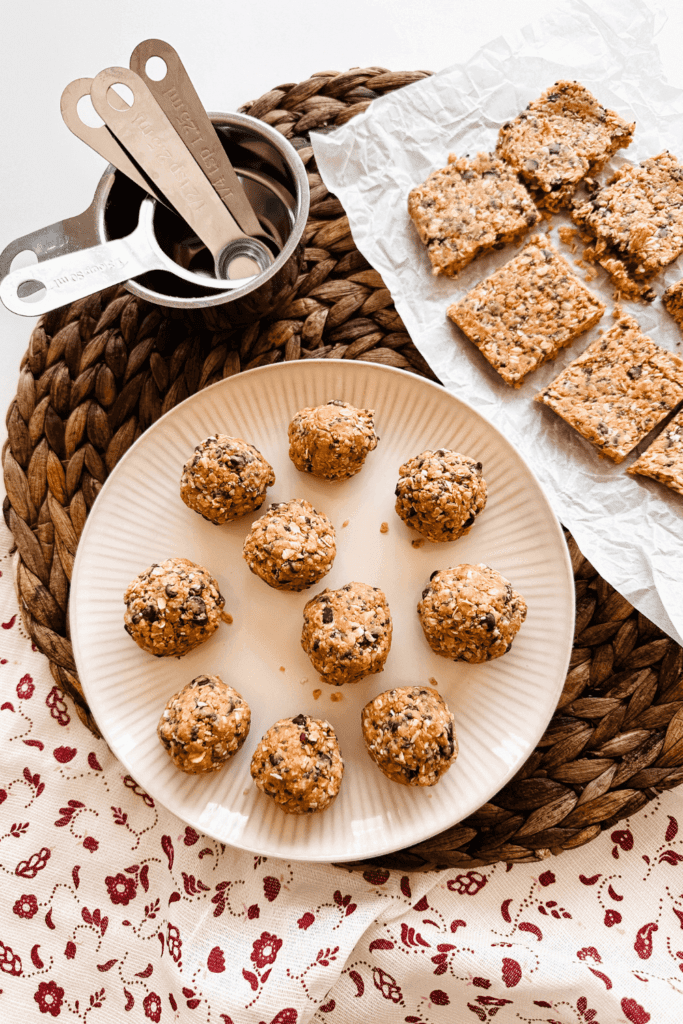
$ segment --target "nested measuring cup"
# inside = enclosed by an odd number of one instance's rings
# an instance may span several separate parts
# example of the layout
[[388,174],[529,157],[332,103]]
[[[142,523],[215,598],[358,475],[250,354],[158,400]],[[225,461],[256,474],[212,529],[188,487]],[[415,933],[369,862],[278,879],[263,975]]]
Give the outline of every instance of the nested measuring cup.
[[[269,313],[294,287],[304,261],[301,238],[309,212],[309,188],[305,169],[294,147],[274,128],[247,115],[211,113],[211,119],[258,218],[267,233],[274,239],[280,250],[273,264],[238,288],[218,289],[207,281],[214,275],[212,255],[180,217],[160,204],[155,204],[153,231],[158,246],[180,268],[177,273],[170,270],[150,270],[124,282],[130,292],[153,303],[188,311],[191,318],[215,330],[248,324]],[[32,251],[40,261],[131,235],[139,222],[141,203],[147,193],[110,164],[99,182],[91,206],[79,216],[60,221],[15,240],[0,255],[0,279],[6,276],[19,252]]]

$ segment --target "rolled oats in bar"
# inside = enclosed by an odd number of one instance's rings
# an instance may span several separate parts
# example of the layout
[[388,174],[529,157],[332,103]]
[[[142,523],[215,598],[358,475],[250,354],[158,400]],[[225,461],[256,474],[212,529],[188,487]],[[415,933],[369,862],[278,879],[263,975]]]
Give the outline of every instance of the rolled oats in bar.
[[671,411],[683,400],[683,359],[658,346],[642,332],[637,321],[618,310],[619,318],[612,328],[595,341],[535,398],[552,409],[599,450],[618,463]]
[[511,168],[491,155],[480,153],[473,159],[459,158],[450,153],[447,166],[433,172],[424,183],[412,189],[408,199],[408,211],[423,242],[427,247],[433,273],[454,276],[482,252],[500,248],[522,235],[539,220],[539,215],[526,189],[519,181]]
[[656,439],[627,471],[629,474],[647,476],[663,484],[679,494],[683,495],[683,412],[680,412],[670,421]]
[[574,221],[591,232],[600,243],[622,260],[636,279],[650,277],[677,258],[683,251],[683,166],[667,151],[634,166],[626,165],[619,169],[606,185],[596,190],[587,201],[576,204],[572,213]]
[[459,302],[449,306],[447,316],[458,325],[507,384],[519,388],[527,375],[596,324],[604,313],[606,307],[576,276],[567,262],[543,235],[534,235],[519,254],[474,288]]
[[534,199],[540,205],[554,211],[569,203],[578,184],[589,174],[600,170],[617,149],[627,147],[632,139],[636,123],[629,123],[613,111],[601,106],[590,92],[576,81],[557,82],[515,118],[501,126],[496,149],[497,155],[509,163],[533,190]]

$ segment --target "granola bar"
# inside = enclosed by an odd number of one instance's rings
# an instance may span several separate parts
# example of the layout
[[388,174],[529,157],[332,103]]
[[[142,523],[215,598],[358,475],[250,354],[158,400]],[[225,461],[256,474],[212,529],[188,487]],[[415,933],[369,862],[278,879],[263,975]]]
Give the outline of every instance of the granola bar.
[[627,471],[631,474],[651,477],[683,496],[683,412],[679,412],[668,424],[656,439]]
[[518,180],[513,170],[495,157],[483,153],[470,160],[449,154],[447,166],[432,173],[424,183],[412,189],[408,199],[408,209],[421,239],[427,247],[433,273],[454,276],[482,252],[501,248],[524,233],[539,220],[539,215],[526,189]]
[[593,192],[589,200],[577,204],[571,214],[575,222],[586,228],[616,256],[621,258],[636,279],[650,277],[677,258],[683,251],[683,166],[667,151],[634,166],[624,166],[602,187]]
[[666,309],[683,331],[683,279],[668,288],[662,296],[662,301]]
[[643,333],[634,317],[620,313],[619,318],[612,328],[595,341],[535,398],[552,409],[597,448],[618,463],[683,399],[683,359],[656,345]]
[[566,260],[556,251],[545,236],[538,235],[531,238],[519,254],[469,292],[461,301],[450,306],[447,311],[449,317],[479,349],[487,360],[507,384],[519,387],[527,375],[597,323],[605,309],[604,304],[589,291],[573,272]]
[[617,149],[627,147],[632,139],[636,123],[628,123],[613,111],[602,107],[588,90],[575,81],[558,81],[513,120],[506,123],[500,129],[496,152],[515,169],[534,191],[534,199],[538,204],[555,211],[569,203],[578,184],[589,174],[600,170]]

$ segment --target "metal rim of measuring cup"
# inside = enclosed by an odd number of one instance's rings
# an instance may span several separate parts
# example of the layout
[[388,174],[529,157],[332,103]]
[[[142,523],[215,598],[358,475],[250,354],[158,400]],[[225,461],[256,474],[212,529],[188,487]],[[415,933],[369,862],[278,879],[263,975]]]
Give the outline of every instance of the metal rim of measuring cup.
[[[127,280],[124,285],[131,293],[154,304],[168,307],[199,310],[232,302],[246,296],[262,286],[283,268],[296,251],[307,222],[310,203],[310,192],[305,168],[296,150],[286,138],[266,123],[246,115],[235,113],[208,112],[208,116],[216,127],[242,127],[259,135],[273,146],[284,162],[294,182],[296,203],[292,229],[281,251],[267,270],[249,279],[243,288],[233,288],[193,297],[168,295],[151,289],[136,279]],[[117,170],[110,164],[96,189],[93,207],[96,211],[96,231],[102,243],[110,239],[105,224],[106,201]],[[189,273],[190,277],[195,279],[198,288],[207,289],[206,277]],[[189,275],[183,273],[182,278],[187,281]]]

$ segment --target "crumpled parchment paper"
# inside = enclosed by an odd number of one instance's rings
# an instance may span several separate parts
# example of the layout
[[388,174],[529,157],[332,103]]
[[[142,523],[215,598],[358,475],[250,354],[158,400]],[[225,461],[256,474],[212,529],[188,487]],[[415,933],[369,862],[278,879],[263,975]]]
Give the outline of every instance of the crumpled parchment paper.
[[[311,137],[322,180],[344,205],[357,247],[381,274],[413,341],[448,390],[473,405],[514,443],[540,480],[561,522],[572,532],[585,556],[619,592],[679,643],[683,643],[683,498],[656,481],[627,475],[626,469],[654,438],[655,430],[622,464],[614,465],[550,410],[531,399],[588,345],[600,330],[612,327],[613,286],[602,269],[588,285],[608,306],[600,323],[527,378],[517,391],[504,383],[475,348],[446,317],[446,308],[519,251],[527,237],[497,253],[478,258],[454,279],[433,276],[427,254],[407,213],[407,193],[433,170],[446,165],[448,153],[463,155],[494,150],[499,127],[560,78],[576,79],[592,91],[598,100],[637,125],[631,147],[619,151],[601,175],[602,181],[623,162],[636,162],[669,149],[683,160],[683,91],[665,82],[655,39],[663,19],[640,0],[574,1],[541,21],[485,46],[469,60],[373,102],[368,111],[332,132]],[[678,328],[660,302],[664,289],[683,276],[683,256],[654,280],[658,297],[652,305],[622,303],[655,342],[683,356],[683,342]],[[572,223],[565,213],[553,217],[549,237],[570,262],[581,257],[582,243],[575,255],[558,239],[558,226]],[[549,229],[542,221],[531,232]]]

